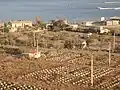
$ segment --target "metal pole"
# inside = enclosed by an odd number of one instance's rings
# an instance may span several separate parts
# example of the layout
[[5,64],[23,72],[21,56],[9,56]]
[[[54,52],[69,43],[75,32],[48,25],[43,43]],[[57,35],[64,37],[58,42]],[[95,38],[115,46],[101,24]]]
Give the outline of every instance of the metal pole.
[[91,85],[92,87],[94,83],[93,78],[94,78],[93,71],[93,53],[91,56]]
[[109,65],[110,67],[111,59],[111,42],[109,42]]

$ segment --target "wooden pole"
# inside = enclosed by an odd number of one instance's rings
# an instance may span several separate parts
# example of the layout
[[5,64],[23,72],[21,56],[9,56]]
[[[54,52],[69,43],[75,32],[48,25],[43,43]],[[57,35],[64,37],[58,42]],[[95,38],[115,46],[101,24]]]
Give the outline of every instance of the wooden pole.
[[37,54],[38,52],[38,38],[37,40]]
[[35,32],[33,32],[34,44],[34,48],[36,45],[35,36]]
[[91,56],[91,85],[92,87],[94,83],[93,78],[94,78],[93,71],[93,53]]
[[114,33],[113,40],[114,38],[113,45],[113,51],[115,48],[115,31]]
[[109,65],[110,67],[111,59],[111,42],[109,42]]

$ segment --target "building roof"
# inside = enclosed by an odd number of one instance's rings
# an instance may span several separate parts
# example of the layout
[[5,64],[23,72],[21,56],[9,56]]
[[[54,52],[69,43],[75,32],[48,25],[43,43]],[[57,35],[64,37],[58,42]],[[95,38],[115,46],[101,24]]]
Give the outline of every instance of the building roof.
[[120,20],[120,17],[114,16],[116,17],[110,17],[111,20]]
[[16,20],[12,21],[9,22],[13,23],[32,23],[32,21],[28,20]]

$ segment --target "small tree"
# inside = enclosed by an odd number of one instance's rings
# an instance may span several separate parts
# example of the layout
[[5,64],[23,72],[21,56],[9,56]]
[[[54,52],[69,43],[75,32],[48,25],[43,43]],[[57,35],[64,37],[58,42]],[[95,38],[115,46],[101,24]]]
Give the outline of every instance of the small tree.
[[40,23],[39,25],[41,28],[42,29],[46,28],[46,23],[42,23],[44,22]]
[[9,32],[9,27],[8,29],[6,22],[4,25],[4,32],[8,32],[7,33]]
[[6,23],[4,23],[4,32],[7,32],[8,33],[12,26],[12,23],[10,22]]

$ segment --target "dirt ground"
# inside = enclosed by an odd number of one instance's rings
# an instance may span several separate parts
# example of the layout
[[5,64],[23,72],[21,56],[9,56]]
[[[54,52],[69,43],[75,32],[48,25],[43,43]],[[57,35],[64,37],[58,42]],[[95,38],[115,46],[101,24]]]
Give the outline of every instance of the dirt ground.
[[[19,59],[10,55],[8,55],[0,54],[0,77],[1,81],[5,81],[14,83],[20,85],[29,85],[43,88],[43,90],[88,90],[97,89],[95,90],[102,89],[106,89],[108,88],[114,90],[118,90],[115,88],[120,88],[120,70],[119,72],[120,66],[120,56],[115,55],[117,56],[112,55],[111,60],[111,64],[109,67],[108,62],[108,54],[103,52],[92,52],[84,50],[85,51],[69,50],[66,49],[62,50],[50,50],[48,55],[45,56],[47,57],[42,57],[38,59],[33,59],[29,60],[25,58],[19,58]],[[91,63],[90,65],[91,59],[91,53],[95,54],[94,55],[94,75],[95,75],[94,79],[94,83],[93,87],[91,87],[90,76],[90,70]],[[28,89],[28,90],[32,90],[31,89]],[[32,89],[33,90],[35,90],[36,89]],[[106,87],[105,85],[106,83]]]

